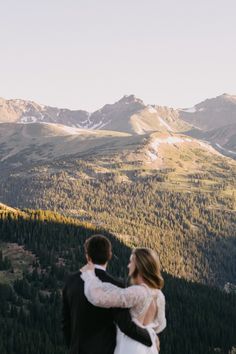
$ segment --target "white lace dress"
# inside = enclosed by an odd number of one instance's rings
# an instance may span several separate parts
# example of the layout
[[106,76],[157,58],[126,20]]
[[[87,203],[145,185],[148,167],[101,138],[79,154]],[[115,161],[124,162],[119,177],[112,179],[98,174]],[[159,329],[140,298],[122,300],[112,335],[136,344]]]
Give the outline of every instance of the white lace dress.
[[[85,283],[85,289],[84,287],[85,295],[90,303],[96,306],[107,308],[115,307],[126,308],[130,308],[130,311],[132,318],[139,326],[147,328],[151,336],[153,344],[152,347],[148,347],[134,340],[127,336],[117,328],[117,342],[114,354],[158,354],[156,346],[156,334],[160,333],[166,326],[165,307],[165,297],[161,290],[149,288],[146,284],[134,285],[124,289],[118,287],[110,283],[103,282],[95,275],[94,271],[89,270],[85,272],[81,276]],[[152,323],[144,326],[139,320],[145,316],[153,300],[156,300],[157,309],[157,313],[155,318]]]

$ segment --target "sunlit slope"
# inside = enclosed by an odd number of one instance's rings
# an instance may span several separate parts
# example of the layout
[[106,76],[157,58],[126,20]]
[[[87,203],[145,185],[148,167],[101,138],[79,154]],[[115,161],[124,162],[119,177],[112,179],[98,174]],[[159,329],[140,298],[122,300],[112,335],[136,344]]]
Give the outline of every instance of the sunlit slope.
[[[0,307],[1,313],[0,320],[1,354],[24,352],[26,348],[30,348],[30,354],[46,353],[45,354],[66,352],[61,332],[61,314],[58,310],[61,306],[61,292],[66,274],[78,270],[85,261],[83,247],[86,238],[95,233],[105,233],[111,240],[113,247],[113,256],[109,266],[109,271],[115,276],[124,277],[131,250],[125,241],[121,242],[105,229],[81,222],[50,211],[35,210],[28,210],[25,216],[21,217],[11,213],[0,217],[0,247],[3,243],[4,253],[11,259],[13,272],[9,271],[0,271],[0,294],[1,298]],[[221,352],[228,353],[235,343],[235,296],[227,294],[223,291],[174,277],[164,273],[165,285],[163,290],[166,298],[166,312],[168,325],[161,337],[162,351],[168,354],[176,353],[187,354],[202,354],[215,352],[214,348],[220,348]],[[13,337],[15,341],[9,341],[9,332]],[[176,258],[179,257],[176,249]]]

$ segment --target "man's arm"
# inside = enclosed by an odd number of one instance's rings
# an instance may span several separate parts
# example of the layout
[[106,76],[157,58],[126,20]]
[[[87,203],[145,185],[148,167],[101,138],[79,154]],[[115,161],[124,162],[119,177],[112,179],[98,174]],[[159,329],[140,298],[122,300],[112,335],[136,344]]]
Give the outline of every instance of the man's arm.
[[70,317],[70,309],[67,297],[67,287],[65,286],[62,293],[62,298],[63,302],[62,305],[62,328],[66,344],[69,348],[70,344],[71,338]]
[[114,320],[122,332],[124,333],[131,338],[145,345],[150,347],[152,345],[152,341],[150,336],[148,330],[145,329],[140,327],[134,322],[132,320],[129,310],[127,309],[114,308],[113,311],[113,316]]
[[[113,316],[114,322],[117,324],[121,331],[131,338],[145,345],[150,347],[152,345],[152,341],[148,331],[147,330],[143,328],[138,326],[135,322],[133,322],[128,308],[111,308]],[[106,273],[102,272],[102,274],[97,274],[102,281],[109,282],[122,288],[125,288],[125,283],[120,280],[116,279],[112,277]]]

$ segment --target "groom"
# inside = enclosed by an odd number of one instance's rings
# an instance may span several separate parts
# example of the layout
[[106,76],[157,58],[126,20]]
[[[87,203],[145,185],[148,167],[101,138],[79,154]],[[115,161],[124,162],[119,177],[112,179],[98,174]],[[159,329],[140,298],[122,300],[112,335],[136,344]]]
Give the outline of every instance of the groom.
[[[108,309],[96,307],[88,302],[84,294],[84,283],[80,276],[82,274],[78,271],[68,277],[63,292],[63,330],[66,342],[69,349],[69,354],[113,354],[116,346],[116,328],[115,324],[119,326],[120,330],[128,336],[138,341],[147,346],[151,346],[152,344],[148,331],[136,325],[132,320],[128,309],[118,309],[110,308]],[[101,281],[111,283],[120,287],[124,287],[122,283],[110,275],[106,271],[106,267],[112,255],[112,250],[110,241],[104,236],[100,235],[95,235],[86,240],[84,247],[87,260],[92,261],[95,265],[95,272]]]

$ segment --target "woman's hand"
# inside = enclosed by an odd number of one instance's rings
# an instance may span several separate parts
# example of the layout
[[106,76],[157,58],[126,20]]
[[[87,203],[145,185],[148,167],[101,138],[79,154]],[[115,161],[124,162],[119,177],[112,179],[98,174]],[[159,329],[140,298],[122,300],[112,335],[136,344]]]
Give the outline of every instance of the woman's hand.
[[88,271],[94,271],[95,268],[93,263],[92,262],[88,262],[85,266],[83,266],[80,270],[82,273]]

